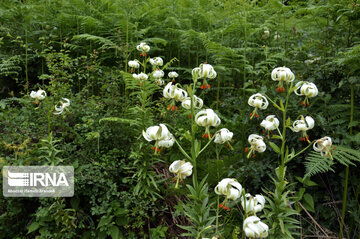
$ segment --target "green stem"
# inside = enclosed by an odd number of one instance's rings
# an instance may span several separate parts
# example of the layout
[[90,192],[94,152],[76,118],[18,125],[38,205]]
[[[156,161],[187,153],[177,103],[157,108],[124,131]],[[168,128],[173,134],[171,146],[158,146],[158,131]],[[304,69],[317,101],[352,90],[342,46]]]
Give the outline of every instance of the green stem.
[[293,156],[288,158],[287,160],[286,158],[286,163],[290,161],[294,158],[296,157],[305,151],[311,146],[312,146],[312,144],[316,141],[311,142],[307,147],[306,147],[297,153]]
[[[283,110],[283,127],[282,138],[281,155],[281,170],[284,170],[285,164],[285,154],[286,134],[286,127],[287,129],[286,122],[286,115],[289,99],[291,92],[292,91],[288,90],[287,93],[285,106]],[[280,182],[284,181],[284,175],[285,174],[281,173],[281,177]],[[290,89],[291,89],[293,84],[291,84]]]
[[208,226],[201,230],[197,236],[196,239],[200,239],[201,238],[201,234],[208,229],[212,227],[210,226],[212,225]]
[[187,159],[191,162],[194,161],[192,159],[186,152],[178,142],[175,138],[175,142],[178,146],[180,150]]
[[214,139],[216,137],[212,137],[211,140],[209,140],[207,144],[201,149],[197,156],[201,154],[208,146]]
[[218,77],[217,82],[217,90],[216,105],[216,110],[218,110],[219,106],[219,102],[220,88],[220,80]]
[[191,153],[193,164],[193,176],[195,184],[194,187],[197,187],[198,183],[197,178],[197,171],[196,160],[197,156],[195,152],[196,152],[195,145],[195,120],[194,101],[194,96],[196,89],[197,78],[195,77],[192,90],[191,91],[191,116],[192,114],[191,121]]
[[48,113],[48,135],[50,135],[51,131],[51,108]]
[[[341,239],[343,236],[344,221],[345,219],[346,206],[348,189],[349,170],[349,166],[346,167],[345,176],[345,182],[343,196],[342,209],[342,213],[340,227],[339,238]],[[350,114],[350,123],[351,125],[353,121],[354,109],[354,87],[355,86],[351,85],[351,98],[350,105],[351,103]],[[352,127],[350,127],[349,132],[350,136],[352,133]]]
[[27,96],[29,92],[29,87],[28,70],[28,34],[26,29],[25,31],[25,67],[26,83],[26,92]]
[[218,235],[218,231],[220,230],[218,230],[219,224],[219,203],[220,205],[219,200],[219,195],[217,195],[217,203],[216,208],[217,206],[216,215],[216,235]]

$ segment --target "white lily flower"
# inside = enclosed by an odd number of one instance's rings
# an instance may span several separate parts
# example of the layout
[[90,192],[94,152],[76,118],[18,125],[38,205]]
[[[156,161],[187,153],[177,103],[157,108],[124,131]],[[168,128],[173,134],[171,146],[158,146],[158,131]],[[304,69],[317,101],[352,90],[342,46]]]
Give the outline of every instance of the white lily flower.
[[142,42],[138,45],[137,45],[136,49],[141,52],[143,52],[139,55],[143,55],[146,56],[146,53],[150,50],[150,46],[145,43],[146,42]]
[[262,211],[265,205],[265,200],[264,196],[257,194],[254,198],[251,194],[247,193],[246,195],[245,193],[245,200],[242,196],[241,200],[241,204],[246,213],[253,213],[254,215],[258,212]]
[[227,147],[232,148],[230,142],[232,139],[233,135],[232,131],[231,133],[227,128],[222,128],[222,129],[215,133],[215,136],[214,143],[221,144],[227,143]]
[[156,84],[160,86],[164,85],[165,81],[163,79],[159,78],[160,79],[156,79],[155,82]]
[[150,61],[151,65],[156,66],[162,66],[163,64],[163,59],[160,57],[154,57],[156,58],[151,58]]
[[[318,95],[318,90],[315,84],[310,82],[304,81],[299,81],[295,86],[296,87],[295,94],[301,96],[305,96],[304,102],[303,100],[302,105],[307,106],[305,105],[309,106],[310,105],[309,98],[312,98]],[[300,90],[299,92],[297,91]]]
[[[256,134],[251,134],[248,138],[248,142],[249,142],[251,146],[249,152],[247,156],[248,159],[252,153],[253,155],[254,158],[255,156],[255,151],[261,153],[265,151],[266,149],[266,145],[264,141],[263,142],[263,137]],[[245,150],[246,153],[248,150],[248,146]]]
[[[201,109],[203,106],[203,100],[200,98],[194,95],[194,100],[193,105],[194,103],[194,108]],[[182,102],[182,107],[186,109],[191,109],[191,97],[189,97],[185,98]]]
[[178,73],[174,71],[170,72],[168,74],[169,79],[170,78],[177,78],[178,77]]
[[169,148],[172,147],[175,141],[175,140],[174,136],[171,133],[167,136],[169,137],[165,139],[158,142],[158,146],[161,147]]
[[243,189],[241,184],[234,179],[228,178],[224,178],[226,179],[222,179],[215,188],[215,193],[219,195],[223,195],[226,196],[226,199],[236,200],[241,197],[242,191]]
[[192,174],[192,170],[193,166],[190,162],[186,162],[183,160],[176,160],[170,165],[169,170],[172,173],[176,175],[177,181],[175,188],[177,188],[179,180],[180,180],[184,179]]
[[332,159],[331,149],[332,143],[332,139],[330,137],[326,136],[320,139],[316,140],[313,146],[313,148],[316,152],[320,152],[321,154],[321,156],[330,156]]
[[200,126],[206,127],[205,132],[205,134],[203,134],[203,137],[211,139],[212,137],[212,136],[209,131],[209,127],[211,126],[216,127],[221,124],[221,120],[217,115],[212,109],[205,109],[207,110],[202,110],[197,113],[195,117],[195,122]]
[[272,71],[271,76],[272,80],[276,81],[280,81],[279,82],[277,89],[278,92],[284,92],[285,90],[284,86],[283,88],[283,84],[284,82],[288,83],[291,82],[295,80],[295,76],[291,70],[289,68],[285,67],[277,67]]
[[153,72],[153,77],[156,78],[162,78],[164,76],[164,72],[162,70],[158,69]]
[[276,117],[275,115],[270,115],[266,117],[266,119],[261,122],[260,126],[264,127],[266,129],[264,130],[271,131],[277,129],[279,125],[279,121]]
[[256,216],[251,216],[247,218],[246,218],[243,223],[243,230],[245,231],[245,235],[250,238],[265,238],[268,236],[268,232],[269,228],[265,223],[261,222],[260,218],[259,218]]
[[256,108],[254,110],[250,115],[250,119],[252,119],[254,116],[259,117],[258,113],[257,115],[257,110],[260,109],[264,110],[265,109],[267,108],[269,104],[267,98],[261,94],[259,93],[258,93],[249,97],[248,102],[249,105]]
[[139,73],[141,74],[134,74],[132,75],[134,79],[141,81],[147,80],[148,79],[148,75],[144,73]]
[[165,98],[169,99],[173,99],[177,101],[183,101],[188,96],[187,92],[180,88],[178,88],[177,84],[173,85],[172,86],[172,82],[169,82],[165,87],[163,91],[163,94]]
[[52,114],[57,115],[58,115],[62,114],[65,108],[69,106],[70,106],[70,100],[66,98],[62,98],[65,102],[60,101],[60,106],[58,107],[59,106],[55,106],[55,110],[56,112]]
[[35,99],[37,100],[41,100],[45,99],[45,98],[47,95],[45,91],[43,90],[39,90],[37,91],[33,91],[30,93],[30,97]]
[[128,62],[129,67],[134,68],[132,69],[136,69],[140,67],[140,65],[138,61],[137,60],[133,60]]
[[212,79],[216,78],[217,74],[213,67],[209,64],[205,63],[201,64],[200,65],[200,66],[193,69],[192,72],[193,78],[198,79],[203,79],[203,84],[201,85],[201,89],[205,89],[209,88],[210,90],[210,86],[207,82],[206,78],[211,79]]
[[313,128],[315,124],[315,123],[314,119],[310,116],[306,116],[305,119],[301,114],[301,119],[299,120],[294,121],[293,126],[293,130],[294,132],[298,132],[302,131],[302,137],[300,137],[300,141],[308,141],[310,144],[309,137],[306,132],[308,130]]
[[274,35],[274,40],[276,40],[280,39],[280,36],[276,31]]
[[264,34],[262,36],[263,39],[267,39],[270,35],[270,31],[268,30],[264,30]]
[[[143,136],[148,142],[155,141],[155,145],[153,148],[155,155],[158,151],[159,153],[159,147],[164,147],[171,144],[171,142],[168,142],[174,140],[173,136],[169,131],[167,127],[163,124],[160,124],[160,126],[152,126],[146,129],[148,130],[144,131],[144,129],[142,132]],[[160,144],[163,146],[161,146],[158,144],[162,141],[164,141]]]

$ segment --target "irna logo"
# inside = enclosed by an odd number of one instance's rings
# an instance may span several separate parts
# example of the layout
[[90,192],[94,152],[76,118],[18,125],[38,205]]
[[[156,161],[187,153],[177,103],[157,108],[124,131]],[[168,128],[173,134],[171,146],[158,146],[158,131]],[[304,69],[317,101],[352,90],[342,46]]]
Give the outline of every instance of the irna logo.
[[64,173],[58,173],[60,174],[54,173],[15,173],[8,171],[8,185],[11,186],[44,186],[42,187],[53,186],[57,187],[60,186],[69,186],[69,184],[66,178]]

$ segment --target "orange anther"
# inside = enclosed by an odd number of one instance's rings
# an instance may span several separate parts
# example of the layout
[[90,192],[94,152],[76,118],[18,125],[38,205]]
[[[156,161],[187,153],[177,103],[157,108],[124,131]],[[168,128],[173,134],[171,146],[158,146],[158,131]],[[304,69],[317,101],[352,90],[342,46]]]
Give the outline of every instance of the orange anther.
[[192,116],[190,114],[189,116],[190,120]]
[[152,150],[155,150],[155,147],[152,147]]
[[252,156],[252,158],[255,158],[255,152]]
[[220,209],[221,208],[224,206],[221,204],[218,205]]
[[204,85],[201,85],[201,89],[204,89]]
[[245,150],[246,153],[248,151],[248,147],[246,147]]

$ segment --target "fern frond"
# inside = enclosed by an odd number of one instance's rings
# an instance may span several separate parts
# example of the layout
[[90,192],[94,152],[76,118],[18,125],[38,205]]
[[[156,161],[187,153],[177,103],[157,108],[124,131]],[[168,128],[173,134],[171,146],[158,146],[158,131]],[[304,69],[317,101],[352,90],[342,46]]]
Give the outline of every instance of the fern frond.
[[310,177],[319,173],[322,173],[330,171],[334,172],[334,171],[331,167],[334,163],[330,158],[322,156],[319,153],[315,152],[310,152],[308,156],[305,158],[306,162],[304,163],[306,168],[306,173],[304,177]]

